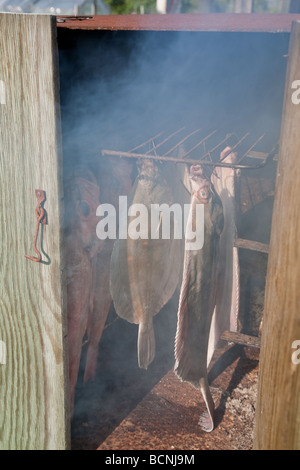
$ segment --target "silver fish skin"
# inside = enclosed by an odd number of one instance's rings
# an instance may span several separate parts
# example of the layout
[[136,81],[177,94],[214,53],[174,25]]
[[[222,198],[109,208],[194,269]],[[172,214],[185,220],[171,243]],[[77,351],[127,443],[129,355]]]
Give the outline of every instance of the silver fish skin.
[[[175,373],[182,380],[190,383],[195,387],[200,389],[206,405],[207,411],[201,415],[199,423],[202,429],[210,433],[214,427],[214,403],[209,389],[207,373],[207,356],[208,344],[212,315],[214,310],[216,295],[216,284],[217,262],[220,235],[222,231],[224,222],[222,205],[221,201],[210,182],[204,174],[201,165],[195,165],[190,168],[191,194],[191,216],[195,211],[196,204],[204,204],[204,243],[202,248],[198,250],[185,250],[184,259],[183,275],[180,293],[177,320],[177,330],[175,340]],[[188,224],[193,223],[195,217],[189,217]]]
[[[182,256],[182,240],[176,239],[151,238],[150,230],[151,226],[151,204],[172,204],[173,198],[171,191],[158,168],[152,161],[147,159],[142,162],[139,172],[134,184],[128,201],[129,205],[139,203],[144,205],[148,210],[148,233],[146,238],[133,239],[129,237],[115,241],[111,261],[110,289],[115,309],[118,316],[128,321],[139,325],[137,347],[139,368],[147,369],[155,356],[155,338],[153,326],[153,318],[163,307],[173,295],[179,281]],[[135,218],[128,217],[128,225]],[[158,225],[157,230],[161,229]]]

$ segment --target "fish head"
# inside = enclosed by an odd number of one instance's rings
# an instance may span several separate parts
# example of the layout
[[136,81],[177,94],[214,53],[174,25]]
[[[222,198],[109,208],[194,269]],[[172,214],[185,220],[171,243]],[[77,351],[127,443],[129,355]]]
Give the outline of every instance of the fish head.
[[147,158],[137,162],[138,172],[139,178],[147,180],[154,180],[158,178],[160,174],[158,169],[156,165],[152,159]]
[[200,203],[205,204],[209,203],[212,195],[211,186],[210,182],[204,173],[203,167],[200,165],[192,165],[190,169],[190,179],[192,194],[195,195]]

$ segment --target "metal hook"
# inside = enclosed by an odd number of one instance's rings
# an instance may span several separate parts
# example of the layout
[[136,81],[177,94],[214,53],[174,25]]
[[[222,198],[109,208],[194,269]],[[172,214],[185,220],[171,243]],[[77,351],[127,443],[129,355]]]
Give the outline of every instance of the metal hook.
[[25,255],[26,258],[33,261],[38,262],[42,261],[41,260],[42,256],[40,252],[37,248],[36,246],[40,223],[45,224],[46,224],[46,212],[42,206],[42,205],[45,201],[46,197],[46,195],[45,191],[41,190],[35,190],[35,192],[37,199],[38,203],[35,212],[37,219],[36,227],[35,232],[33,243],[33,248],[35,252],[38,256],[37,257],[33,257],[28,255]]

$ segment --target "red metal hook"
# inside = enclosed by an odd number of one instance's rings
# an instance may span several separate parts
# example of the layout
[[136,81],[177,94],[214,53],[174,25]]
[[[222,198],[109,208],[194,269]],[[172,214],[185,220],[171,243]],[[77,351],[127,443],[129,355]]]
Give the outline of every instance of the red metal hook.
[[35,190],[35,193],[37,198],[38,204],[36,209],[35,212],[37,219],[36,228],[33,243],[33,248],[36,253],[38,256],[37,257],[33,257],[28,255],[25,255],[26,258],[33,261],[38,262],[42,261],[41,260],[42,256],[40,252],[37,248],[36,246],[40,223],[45,224],[46,224],[46,212],[42,206],[42,205],[45,201],[46,197],[46,195],[45,191],[41,190]]

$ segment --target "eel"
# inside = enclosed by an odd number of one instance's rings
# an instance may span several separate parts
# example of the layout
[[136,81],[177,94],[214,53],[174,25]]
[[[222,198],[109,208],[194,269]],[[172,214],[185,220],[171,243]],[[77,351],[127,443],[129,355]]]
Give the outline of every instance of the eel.
[[[218,268],[217,291],[216,305],[213,316],[209,342],[208,355],[208,365],[222,333],[226,330],[237,332],[238,328],[238,321],[240,290],[240,273],[238,252],[238,248],[233,245],[237,236],[236,221],[236,206],[235,202],[236,184],[236,170],[228,167],[216,167],[211,177],[211,181],[222,202],[224,215],[224,227],[220,239],[220,252]],[[220,160],[225,163],[235,163],[237,158],[237,153],[230,152],[230,147],[226,147],[220,154]]]
[[[150,159],[145,159],[139,165],[139,172],[128,199],[128,204],[141,204],[148,214],[141,221],[143,226],[148,225],[146,232],[136,239],[129,235],[130,224],[135,222],[135,217],[131,215],[128,218],[128,234],[126,239],[117,239],[114,244],[111,262],[110,288],[114,305],[117,315],[131,323],[138,324],[138,335],[137,346],[138,366],[146,370],[155,357],[155,338],[153,324],[153,318],[163,307],[167,303],[174,293],[179,280],[181,266],[182,240],[176,239],[171,235],[169,239],[164,239],[158,232],[158,238],[152,237],[150,232],[151,226],[151,205],[156,204],[160,205],[164,203],[169,205],[173,204],[173,195],[161,171]],[[160,232],[161,224],[159,223],[154,229]]]
[[187,248],[187,239],[185,243],[184,262],[177,317],[177,327],[175,339],[175,359],[174,372],[181,380],[188,382],[196,388],[201,390],[207,410],[200,416],[199,425],[205,432],[211,432],[214,427],[214,404],[209,387],[207,369],[207,356],[210,327],[216,299],[217,262],[219,246],[219,239],[224,225],[222,204],[210,181],[205,175],[203,169],[200,165],[194,165],[190,168],[191,202],[189,216],[187,223],[187,229],[195,224],[196,205],[203,204],[204,210],[204,227],[195,227],[204,230],[204,242],[202,248],[193,250]]

